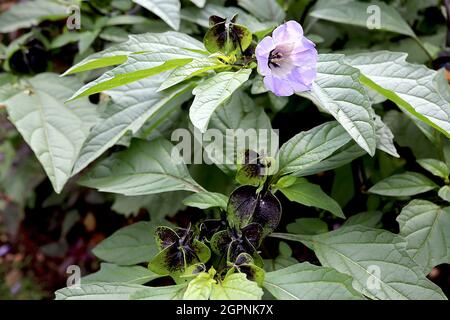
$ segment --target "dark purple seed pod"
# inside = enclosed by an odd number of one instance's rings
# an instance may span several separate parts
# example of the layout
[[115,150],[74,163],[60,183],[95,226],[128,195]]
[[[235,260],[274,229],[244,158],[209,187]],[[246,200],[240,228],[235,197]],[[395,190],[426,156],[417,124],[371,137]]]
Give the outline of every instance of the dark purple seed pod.
[[227,209],[228,219],[230,226],[239,229],[243,229],[252,222],[260,225],[263,229],[264,236],[272,232],[278,225],[281,218],[282,209],[279,200],[269,191],[257,193],[258,188],[251,186],[242,186],[233,191],[230,197]]

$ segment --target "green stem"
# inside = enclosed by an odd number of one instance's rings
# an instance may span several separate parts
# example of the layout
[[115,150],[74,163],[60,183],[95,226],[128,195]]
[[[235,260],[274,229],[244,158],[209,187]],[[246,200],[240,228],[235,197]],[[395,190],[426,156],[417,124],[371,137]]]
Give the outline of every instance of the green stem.
[[445,45],[446,47],[450,47],[450,5],[448,0],[444,0],[444,4],[447,15],[447,36]]

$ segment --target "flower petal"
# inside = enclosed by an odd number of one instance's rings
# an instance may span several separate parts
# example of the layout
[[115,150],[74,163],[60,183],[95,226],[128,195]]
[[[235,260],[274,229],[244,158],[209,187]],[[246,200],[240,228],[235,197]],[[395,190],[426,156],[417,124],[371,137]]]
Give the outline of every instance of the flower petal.
[[266,76],[264,79],[264,83],[266,88],[274,93],[275,95],[280,96],[289,96],[293,94],[294,92],[289,83],[287,80],[279,78],[272,76]]
[[304,51],[294,53],[290,56],[292,63],[296,66],[304,67],[309,68],[316,68],[318,54],[315,48]]
[[268,62],[268,57],[258,57],[257,55],[258,69],[258,73],[264,76],[268,76],[271,75],[271,70],[268,65],[269,61]]
[[272,35],[275,43],[277,44],[282,43],[289,42],[291,43],[296,42],[302,39],[303,37],[303,30],[301,26],[297,21],[291,20],[281,25],[274,30]]
[[257,60],[258,66],[258,71],[261,75],[265,76],[271,74],[271,71],[268,65],[268,60],[270,52],[275,48],[272,37],[268,36],[263,39],[257,46],[255,52]]
[[304,83],[309,86],[313,83],[317,76],[317,73],[316,68],[311,68],[309,69],[300,69],[302,80],[303,78],[303,83]]
[[272,37],[268,36],[263,39],[263,40],[259,42],[255,50],[255,51],[257,58],[259,57],[263,57],[268,58],[269,54],[275,47]]
[[297,93],[303,92],[311,90],[313,80],[314,80],[316,76],[316,72],[315,69],[305,69],[303,72],[299,67],[292,72],[288,75],[288,79],[289,83],[293,90]]
[[312,50],[316,51],[315,47],[315,43],[305,37],[304,36],[301,40],[296,42],[293,49],[292,50],[291,54],[296,54],[301,53],[306,51],[310,51]]

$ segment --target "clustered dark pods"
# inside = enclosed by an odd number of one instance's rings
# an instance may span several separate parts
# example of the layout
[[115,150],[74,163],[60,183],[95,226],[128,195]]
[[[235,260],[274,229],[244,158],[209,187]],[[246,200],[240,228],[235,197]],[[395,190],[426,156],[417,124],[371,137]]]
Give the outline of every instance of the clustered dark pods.
[[203,263],[208,261],[210,257],[210,251],[207,246],[197,239],[197,236],[189,226],[187,229],[179,228],[176,231],[168,227],[162,226],[157,228],[155,236],[157,244],[160,250],[159,254],[152,259],[149,264],[149,269],[159,274],[169,274],[175,272],[182,272],[186,267],[195,263]]
[[257,187],[244,184],[233,191],[229,198],[226,213],[222,215],[222,219],[208,219],[199,223],[198,228],[181,228],[174,230],[168,227],[157,227],[156,238],[160,251],[149,264],[149,268],[156,273],[164,274],[184,273],[189,266],[210,263],[221,274],[235,270],[246,273],[250,279],[254,279],[258,282],[264,275],[262,271],[263,261],[257,250],[263,239],[277,227],[281,217],[281,205],[278,199],[268,190],[261,190]]

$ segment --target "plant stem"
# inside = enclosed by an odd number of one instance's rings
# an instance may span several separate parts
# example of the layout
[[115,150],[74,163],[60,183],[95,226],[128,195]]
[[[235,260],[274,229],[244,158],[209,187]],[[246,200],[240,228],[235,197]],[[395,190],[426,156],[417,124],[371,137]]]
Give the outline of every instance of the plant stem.
[[447,34],[446,43],[446,47],[450,47],[450,5],[448,0],[444,0],[444,4],[446,9],[447,19]]

